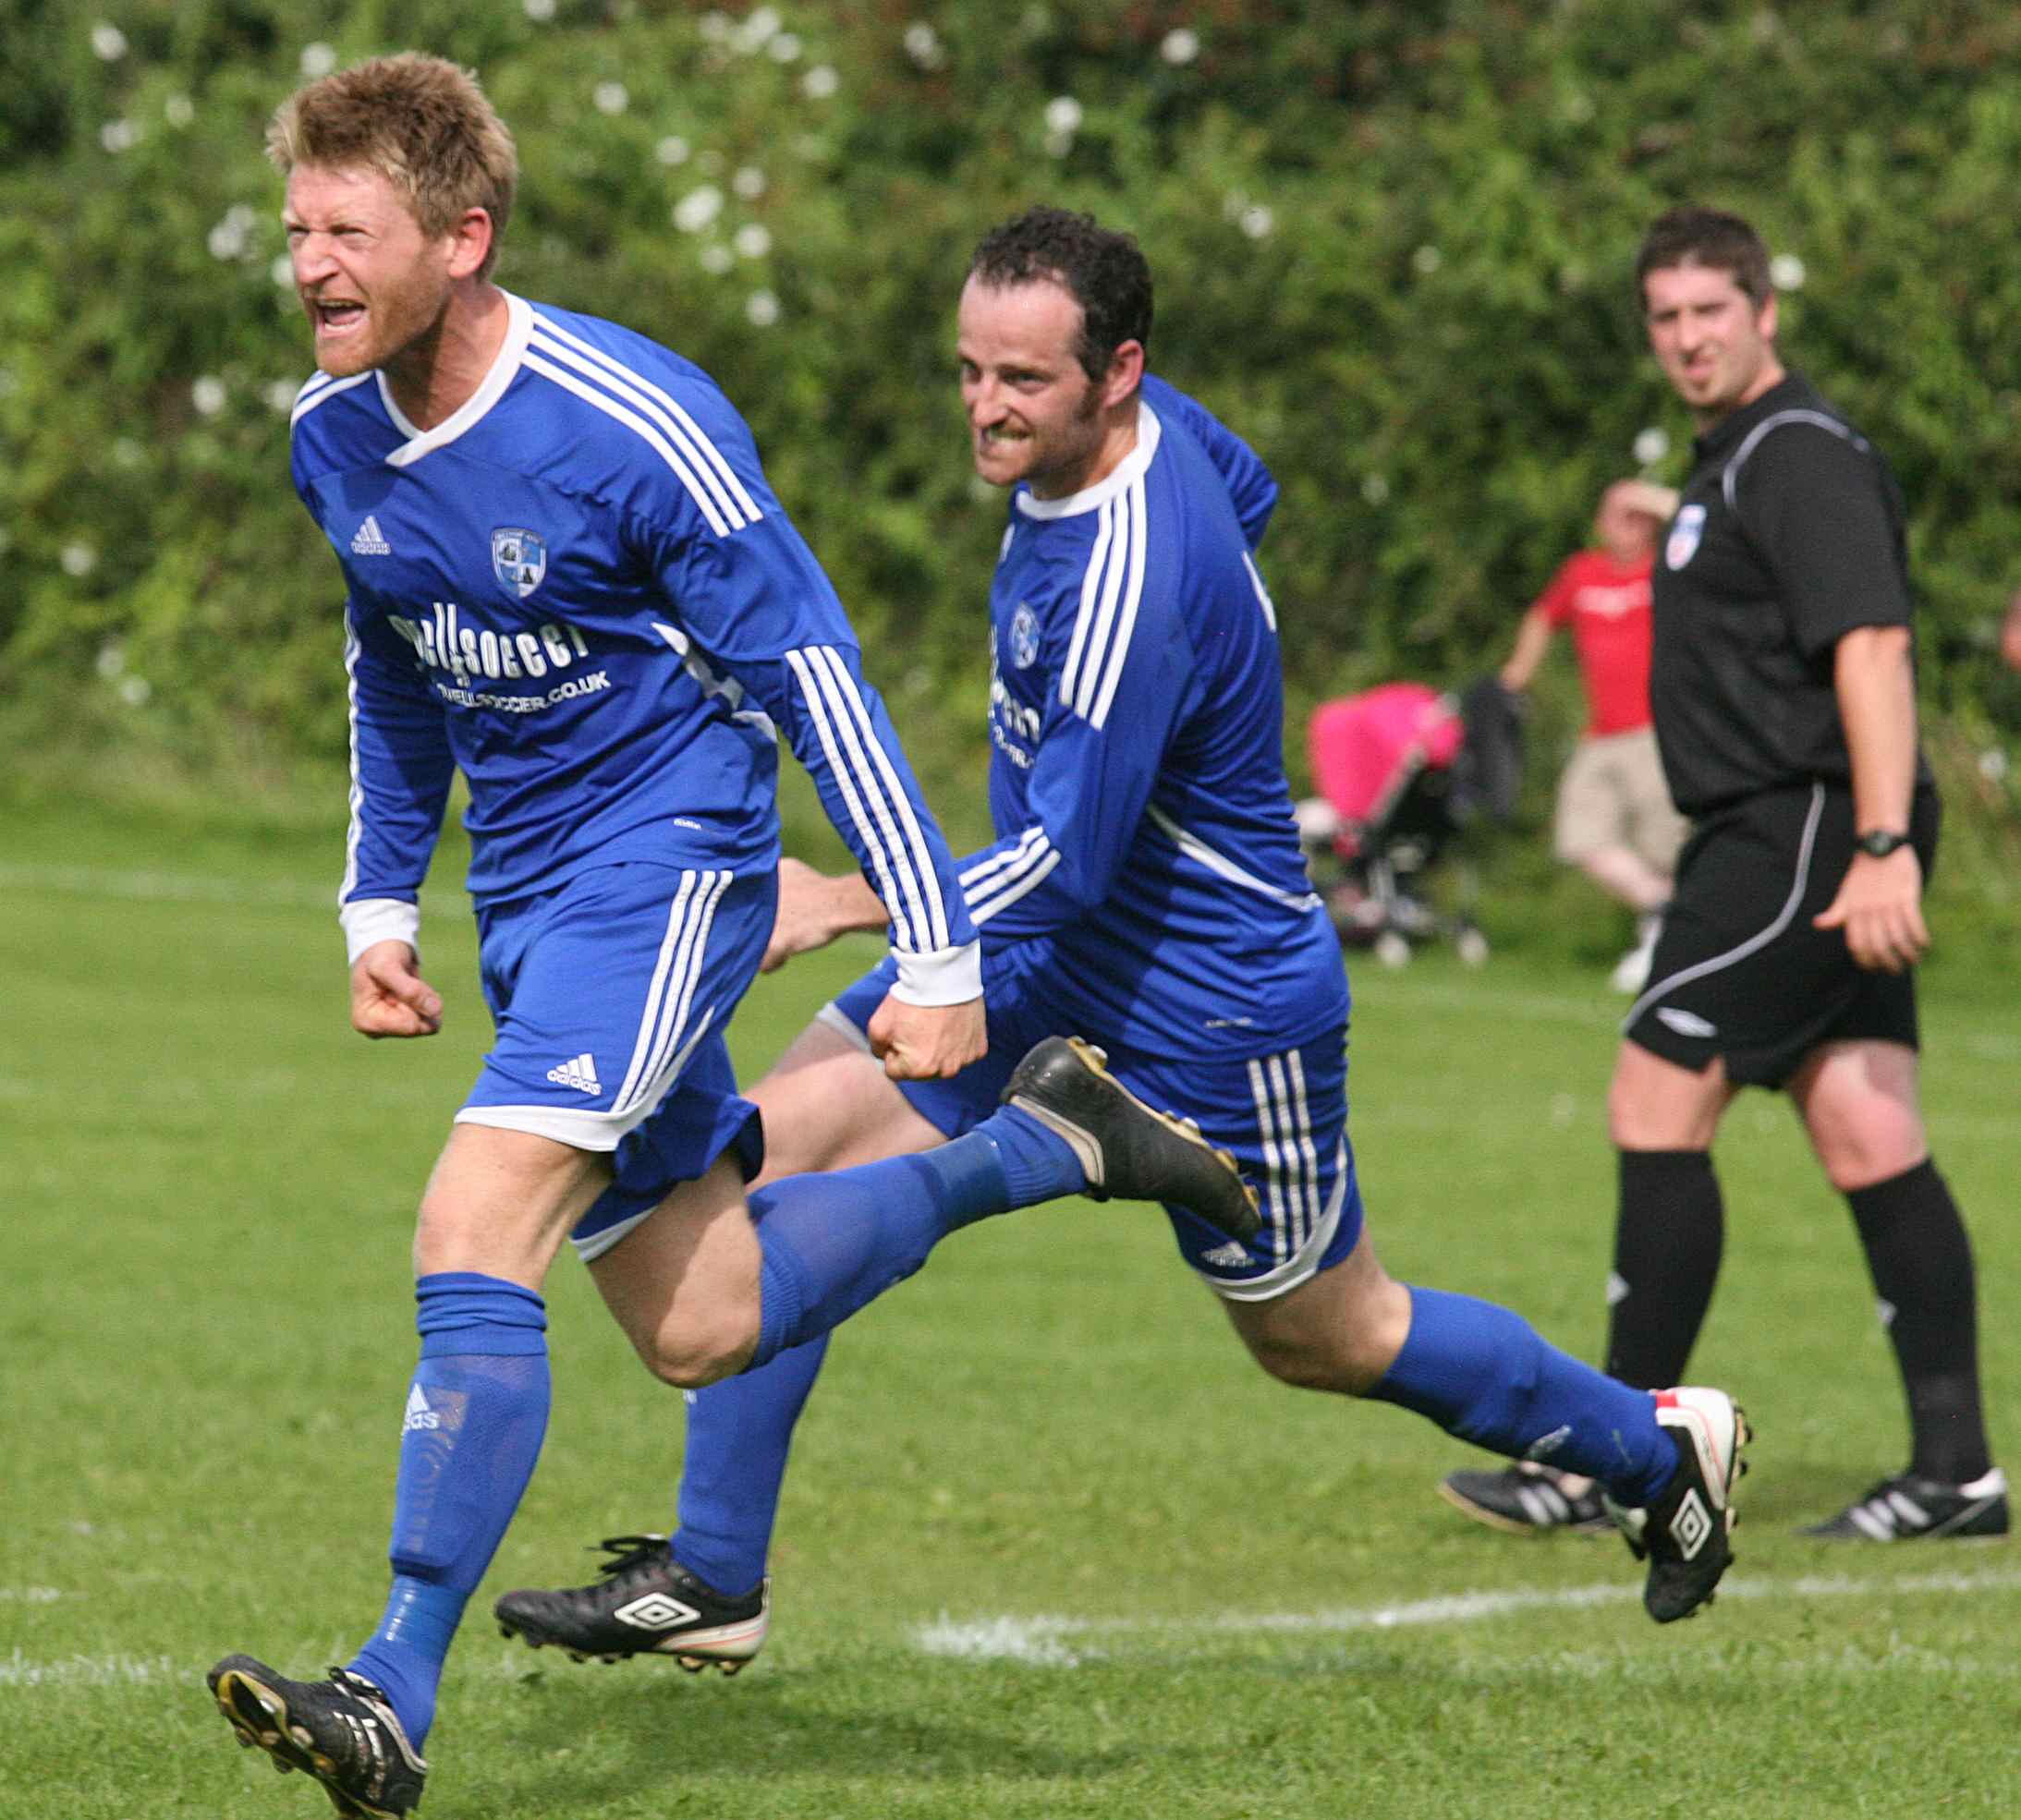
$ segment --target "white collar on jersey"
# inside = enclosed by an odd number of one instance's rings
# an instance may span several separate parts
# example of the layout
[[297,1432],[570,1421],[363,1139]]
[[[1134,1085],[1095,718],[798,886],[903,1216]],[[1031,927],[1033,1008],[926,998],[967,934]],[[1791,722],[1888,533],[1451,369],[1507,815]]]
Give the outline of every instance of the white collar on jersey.
[[403,468],[435,449],[454,442],[481,419],[497,402],[517,372],[532,331],[532,308],[528,302],[510,293],[504,293],[508,309],[508,324],[504,343],[476,391],[443,422],[425,431],[413,424],[398,407],[383,370],[376,374],[379,396],[394,425],[409,440],[384,458],[388,466]]
[[1017,505],[1024,515],[1036,519],[1053,519],[1088,512],[1109,502],[1141,478],[1155,454],[1162,436],[1162,424],[1148,404],[1140,401],[1137,443],[1111,473],[1093,486],[1074,494],[1057,499],[1039,500],[1028,491],[1017,494]]

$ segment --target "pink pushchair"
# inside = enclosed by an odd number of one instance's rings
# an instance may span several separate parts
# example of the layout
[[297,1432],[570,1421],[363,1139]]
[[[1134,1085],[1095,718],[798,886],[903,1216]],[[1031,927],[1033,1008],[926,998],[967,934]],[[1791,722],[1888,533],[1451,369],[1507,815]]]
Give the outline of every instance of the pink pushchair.
[[1415,683],[1392,683],[1319,706],[1308,724],[1309,756],[1317,795],[1299,805],[1298,819],[1310,869],[1344,943],[1370,947],[1388,965],[1405,965],[1417,943],[1446,938],[1469,965],[1486,961],[1489,945],[1470,913],[1478,887],[1471,867],[1461,868],[1458,909],[1447,915],[1435,910],[1423,894],[1434,868],[1463,831],[1482,819],[1504,822],[1513,815],[1520,759],[1520,728],[1515,703],[1491,677],[1456,697]]

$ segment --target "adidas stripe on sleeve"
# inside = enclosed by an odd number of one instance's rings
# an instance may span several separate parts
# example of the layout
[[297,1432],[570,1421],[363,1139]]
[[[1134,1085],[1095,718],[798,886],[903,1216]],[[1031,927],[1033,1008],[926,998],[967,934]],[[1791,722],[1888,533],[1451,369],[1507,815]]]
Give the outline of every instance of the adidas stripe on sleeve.
[[[764,483],[748,431],[720,395],[698,394],[684,406],[642,382],[620,386],[654,429],[667,472],[664,520],[647,530],[648,556],[681,624],[660,631],[683,644],[695,660],[724,673],[772,723],[812,778],[827,814],[891,914],[891,943],[899,965],[898,997],[917,1004],[954,1003],[980,995],[980,951],[946,843],[922,795],[883,700],[864,676],[855,635],[826,576]],[[575,374],[592,388],[602,382],[595,372]]]

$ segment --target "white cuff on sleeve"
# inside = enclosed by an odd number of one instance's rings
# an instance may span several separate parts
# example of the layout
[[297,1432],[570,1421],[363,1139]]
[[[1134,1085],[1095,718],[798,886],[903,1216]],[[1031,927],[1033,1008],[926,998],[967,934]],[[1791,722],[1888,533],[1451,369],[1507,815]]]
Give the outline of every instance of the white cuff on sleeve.
[[899,976],[891,995],[905,1003],[919,1006],[944,1006],[966,1002],[982,996],[980,941],[924,953],[911,953],[893,948]]
[[418,952],[420,912],[417,904],[399,900],[358,898],[340,906],[340,923],[346,938],[348,965],[356,962],[362,952],[378,942],[392,940],[404,941]]

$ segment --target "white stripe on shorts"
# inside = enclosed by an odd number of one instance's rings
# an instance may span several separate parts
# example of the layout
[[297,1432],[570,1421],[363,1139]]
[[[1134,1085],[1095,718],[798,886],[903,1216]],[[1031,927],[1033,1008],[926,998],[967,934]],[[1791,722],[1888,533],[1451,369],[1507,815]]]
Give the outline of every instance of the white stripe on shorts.
[[1764,928],[1723,952],[1693,965],[1653,983],[1633,1002],[1620,1025],[1625,1034],[1645,1009],[1684,985],[1738,964],[1774,940],[1791,923],[1807,890],[1815,837],[1826,798],[1823,783],[1813,783],[1811,801],[1800,840],[1794,879],[1788,895],[1773,920]]
[[1249,1061],[1247,1065],[1267,1169],[1266,1192],[1274,1226],[1273,1255],[1280,1265],[1301,1250],[1320,1219],[1319,1175],[1301,1059],[1295,1050]]

